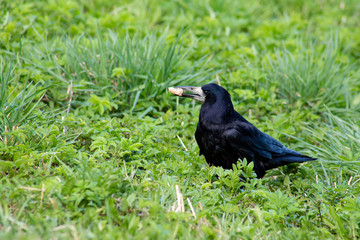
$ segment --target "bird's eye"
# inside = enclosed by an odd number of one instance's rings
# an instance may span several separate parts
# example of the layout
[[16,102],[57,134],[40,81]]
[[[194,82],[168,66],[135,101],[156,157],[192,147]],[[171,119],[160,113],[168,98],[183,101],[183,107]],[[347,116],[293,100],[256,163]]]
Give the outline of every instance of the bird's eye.
[[208,94],[209,91],[205,90],[202,91],[206,94]]

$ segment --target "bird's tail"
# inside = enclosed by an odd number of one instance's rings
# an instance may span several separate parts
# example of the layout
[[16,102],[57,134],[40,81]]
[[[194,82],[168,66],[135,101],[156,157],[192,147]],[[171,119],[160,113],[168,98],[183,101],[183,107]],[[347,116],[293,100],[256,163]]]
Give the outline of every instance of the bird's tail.
[[278,156],[273,156],[273,159],[271,160],[272,164],[274,164],[278,166],[282,166],[291,163],[300,163],[304,162],[317,160],[317,158],[313,158],[302,154],[296,151],[289,149],[288,148],[286,152],[284,155]]

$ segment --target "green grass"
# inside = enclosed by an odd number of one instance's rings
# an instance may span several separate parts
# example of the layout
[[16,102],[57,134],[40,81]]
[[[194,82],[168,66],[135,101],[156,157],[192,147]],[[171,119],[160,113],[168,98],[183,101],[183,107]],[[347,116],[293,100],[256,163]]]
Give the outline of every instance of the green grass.
[[334,37],[324,43],[315,44],[311,43],[307,44],[302,43],[298,44],[298,49],[295,49],[293,54],[288,50],[277,50],[274,58],[269,57],[269,86],[274,85],[279,86],[279,95],[287,100],[291,104],[300,101],[309,106],[320,110],[324,110],[324,105],[334,110],[337,108],[346,109],[353,107],[358,107],[352,104],[357,93],[357,86],[359,85],[358,72],[355,65],[351,63],[344,57],[343,63],[339,57],[340,53],[338,40]]
[[[142,0],[128,1],[63,1],[0,1],[0,239],[357,239],[360,234],[359,109],[360,98],[359,67],[360,32],[358,25],[359,2],[354,0],[342,1],[189,1]],[[177,85],[201,85],[210,82],[219,82],[231,93],[235,108],[259,128],[294,149],[317,158],[314,162],[287,166],[269,171],[263,179],[254,179],[251,165],[240,163],[231,170],[208,166],[204,158],[198,155],[198,148],[194,137],[200,106],[185,99],[178,100],[167,92],[167,87]]]
[[1,58],[0,67],[0,95],[1,93],[0,101],[0,130],[1,134],[0,137],[3,142],[9,145],[15,145],[18,141],[15,139],[7,139],[7,133],[15,130],[32,118],[33,118],[32,113],[35,109],[39,109],[39,104],[45,93],[45,88],[41,87],[37,84],[28,83],[23,87],[18,87],[22,84],[19,78],[15,73],[16,66],[12,66],[13,62],[9,59]]

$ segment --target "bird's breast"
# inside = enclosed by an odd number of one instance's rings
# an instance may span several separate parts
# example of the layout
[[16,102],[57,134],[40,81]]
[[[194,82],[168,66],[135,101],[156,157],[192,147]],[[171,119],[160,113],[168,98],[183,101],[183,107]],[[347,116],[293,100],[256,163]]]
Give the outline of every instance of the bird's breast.
[[195,136],[201,151],[205,156],[206,158],[220,154],[222,150],[222,146],[226,145],[225,139],[222,137],[223,131],[224,133],[223,126],[216,124],[208,124],[204,125],[200,123],[199,122]]
[[195,135],[198,144],[200,149],[200,153],[205,157],[207,162],[211,165],[220,166],[226,169],[231,169],[233,163],[236,163],[238,159],[244,157],[241,155],[239,155],[239,149],[234,149],[227,141],[225,136],[224,138],[224,132],[228,129],[222,124],[218,124],[206,122],[205,124],[199,121]]

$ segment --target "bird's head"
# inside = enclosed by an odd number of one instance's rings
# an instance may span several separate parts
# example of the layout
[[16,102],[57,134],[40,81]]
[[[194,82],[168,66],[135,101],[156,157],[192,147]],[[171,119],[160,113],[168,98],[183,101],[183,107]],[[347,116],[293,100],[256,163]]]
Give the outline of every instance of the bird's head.
[[222,87],[216,84],[212,83],[205,85],[201,87],[186,86],[182,86],[171,88],[169,88],[169,91],[174,94],[183,97],[191,98],[206,103],[214,103],[218,101],[225,102],[231,102],[230,98],[230,94]]
[[205,122],[215,124],[224,123],[231,120],[231,116],[235,113],[231,100],[230,95],[224,88],[214,83],[210,83],[201,87],[186,86],[182,86],[173,88],[169,88],[169,91],[175,95],[190,98],[204,102],[203,103],[200,112],[199,118],[200,122]]

